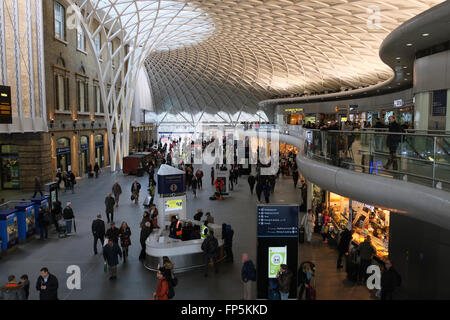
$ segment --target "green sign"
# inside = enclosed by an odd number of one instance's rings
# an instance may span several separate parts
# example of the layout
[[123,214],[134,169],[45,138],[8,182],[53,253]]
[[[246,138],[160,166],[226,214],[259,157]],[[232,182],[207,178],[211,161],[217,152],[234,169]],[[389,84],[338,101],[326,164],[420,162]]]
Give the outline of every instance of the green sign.
[[269,254],[268,258],[269,262],[269,278],[276,278],[277,274],[280,269],[281,264],[287,264],[287,246],[283,246],[285,247],[269,247]]

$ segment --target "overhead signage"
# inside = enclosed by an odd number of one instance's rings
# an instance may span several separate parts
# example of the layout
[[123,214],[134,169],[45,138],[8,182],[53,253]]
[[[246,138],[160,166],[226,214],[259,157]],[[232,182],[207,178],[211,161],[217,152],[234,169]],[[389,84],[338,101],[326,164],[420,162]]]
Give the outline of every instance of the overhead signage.
[[58,155],[69,154],[71,152],[71,148],[69,147],[64,147],[60,148],[56,148],[56,154]]
[[12,115],[11,96],[11,87],[7,86],[0,86],[0,124],[12,124]]
[[432,116],[446,116],[447,102],[447,90],[438,90],[433,92],[432,112]]
[[283,246],[285,247],[269,247],[269,251],[268,260],[269,266],[268,271],[269,269],[269,274],[268,278],[276,278],[281,266],[281,264],[287,264],[287,246]]
[[401,99],[397,99],[399,100],[394,100],[394,107],[403,107],[404,103],[405,102]]
[[258,205],[258,237],[298,237],[298,219],[299,205]]

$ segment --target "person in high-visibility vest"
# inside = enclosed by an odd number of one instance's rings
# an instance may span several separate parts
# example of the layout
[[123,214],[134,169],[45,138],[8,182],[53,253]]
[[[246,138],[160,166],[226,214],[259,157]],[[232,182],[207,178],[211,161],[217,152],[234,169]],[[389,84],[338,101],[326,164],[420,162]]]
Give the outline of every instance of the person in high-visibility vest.
[[182,230],[182,222],[179,220],[178,220],[176,216],[173,216],[171,220],[172,221],[169,229],[170,231],[169,237],[174,238],[180,238],[181,240]]
[[206,239],[208,234],[209,228],[208,230],[207,224],[208,226],[208,222],[206,221],[204,221],[204,223],[201,227],[201,239]]

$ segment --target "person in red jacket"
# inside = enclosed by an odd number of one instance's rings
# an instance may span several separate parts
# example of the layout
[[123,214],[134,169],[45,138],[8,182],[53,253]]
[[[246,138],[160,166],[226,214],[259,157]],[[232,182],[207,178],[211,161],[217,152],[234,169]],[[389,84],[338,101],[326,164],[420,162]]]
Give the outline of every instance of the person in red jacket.
[[224,182],[222,178],[217,178],[215,182],[216,194],[217,195],[219,196],[219,199],[222,199],[222,192],[224,184]]
[[158,282],[157,290],[158,291],[154,292],[154,300],[168,300],[169,286],[167,281],[162,273],[158,270],[157,274]]

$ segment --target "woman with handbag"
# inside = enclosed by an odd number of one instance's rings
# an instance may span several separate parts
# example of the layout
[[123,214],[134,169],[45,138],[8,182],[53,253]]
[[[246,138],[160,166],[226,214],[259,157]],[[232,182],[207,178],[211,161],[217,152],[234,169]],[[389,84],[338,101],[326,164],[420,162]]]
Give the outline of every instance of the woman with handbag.
[[129,227],[126,222],[122,222],[121,226],[119,230],[119,236],[121,241],[121,245],[123,253],[123,263],[126,263],[126,260],[128,256],[128,248],[131,244],[131,231]]

